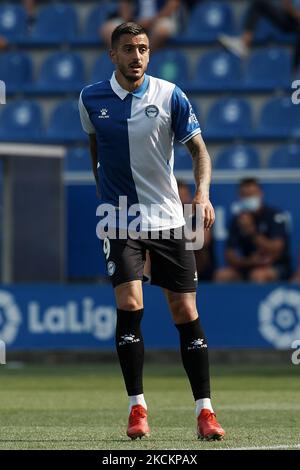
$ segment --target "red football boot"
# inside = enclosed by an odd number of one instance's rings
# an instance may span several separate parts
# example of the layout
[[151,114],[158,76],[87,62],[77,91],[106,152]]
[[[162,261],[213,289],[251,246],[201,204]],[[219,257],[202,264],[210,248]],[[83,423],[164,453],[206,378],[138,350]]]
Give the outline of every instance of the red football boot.
[[143,406],[139,405],[132,406],[128,421],[127,436],[131,438],[131,439],[135,439],[139,437],[140,439],[144,436],[149,435],[150,431],[147,420],[147,410]]
[[222,440],[225,435],[225,432],[217,421],[216,419],[216,415],[208,409],[202,409],[198,418],[198,422],[197,429],[198,439],[206,440],[210,441],[211,440]]

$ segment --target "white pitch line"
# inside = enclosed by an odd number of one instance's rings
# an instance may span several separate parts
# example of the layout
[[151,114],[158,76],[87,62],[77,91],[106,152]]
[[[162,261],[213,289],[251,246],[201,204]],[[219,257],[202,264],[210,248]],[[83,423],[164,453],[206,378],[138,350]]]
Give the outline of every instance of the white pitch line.
[[[217,449],[215,448],[210,450],[262,450],[283,449],[300,448],[300,443],[298,444],[293,444],[287,445],[289,444],[284,445],[264,446],[243,447],[231,448],[223,448]],[[207,449],[202,449],[205,450],[209,450]]]

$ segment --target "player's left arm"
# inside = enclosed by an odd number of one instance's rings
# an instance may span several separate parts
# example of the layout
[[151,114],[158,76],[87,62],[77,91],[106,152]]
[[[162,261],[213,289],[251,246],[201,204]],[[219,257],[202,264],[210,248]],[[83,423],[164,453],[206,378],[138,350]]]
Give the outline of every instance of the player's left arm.
[[201,205],[204,221],[204,228],[207,229],[211,228],[215,220],[215,216],[214,209],[209,198],[209,191],[211,179],[211,160],[205,144],[200,133],[199,133],[186,142],[186,146],[191,154],[193,162],[193,169],[196,188],[195,194],[193,200],[193,205],[194,207],[199,204]]

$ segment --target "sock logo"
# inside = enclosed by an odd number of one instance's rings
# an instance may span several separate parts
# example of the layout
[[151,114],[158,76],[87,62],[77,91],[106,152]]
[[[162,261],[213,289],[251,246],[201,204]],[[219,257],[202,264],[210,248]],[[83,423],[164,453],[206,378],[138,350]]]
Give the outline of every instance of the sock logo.
[[121,336],[121,340],[123,340],[119,342],[119,346],[121,346],[127,344],[131,344],[140,342],[140,340],[139,338],[135,338],[135,335],[131,334]]
[[190,346],[186,349],[191,350],[199,349],[206,348],[207,348],[207,344],[204,341],[204,339],[201,339],[199,338],[190,342],[191,346]]

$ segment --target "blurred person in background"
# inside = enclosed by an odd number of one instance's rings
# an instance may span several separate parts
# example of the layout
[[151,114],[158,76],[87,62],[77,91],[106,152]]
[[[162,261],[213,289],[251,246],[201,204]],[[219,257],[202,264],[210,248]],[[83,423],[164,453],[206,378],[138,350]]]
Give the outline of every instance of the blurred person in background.
[[246,15],[244,30],[240,37],[233,37],[226,35],[220,35],[219,38],[220,42],[234,54],[241,58],[246,58],[252,45],[257,24],[259,19],[263,16],[282,31],[288,33],[295,33],[295,40],[293,62],[293,74],[297,71],[300,61],[300,0],[280,0],[279,4],[273,1],[267,0],[253,0]]
[[105,23],[100,29],[100,35],[107,46],[109,46],[112,32],[117,26],[124,22],[133,21],[137,21],[149,33],[151,48],[152,52],[164,46],[165,42],[171,37],[177,34],[179,27],[178,13],[181,1],[177,0],[120,0],[116,14]]
[[220,269],[216,272],[215,280],[219,282],[229,282],[245,280],[262,283],[288,279],[291,274],[291,267],[288,236],[286,228],[285,215],[281,212],[264,204],[262,190],[258,182],[253,178],[248,178],[241,181],[239,188],[240,200],[237,206],[238,213],[233,218],[230,224],[229,233],[226,246],[225,256],[228,266]]

